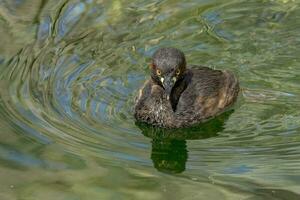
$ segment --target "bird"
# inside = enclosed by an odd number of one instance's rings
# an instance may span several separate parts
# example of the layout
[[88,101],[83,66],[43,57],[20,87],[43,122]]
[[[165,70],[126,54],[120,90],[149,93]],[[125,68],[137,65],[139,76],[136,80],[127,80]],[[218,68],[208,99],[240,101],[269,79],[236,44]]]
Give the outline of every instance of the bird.
[[146,123],[157,127],[166,128],[176,128],[189,127],[206,121],[217,116],[230,108],[236,102],[239,92],[239,81],[232,71],[224,70],[220,70],[212,69],[208,67],[199,65],[187,65],[184,53],[177,48],[169,47],[163,47],[155,51],[152,57],[150,65],[150,78],[144,82],[135,99],[134,112],[134,116],[137,121]]

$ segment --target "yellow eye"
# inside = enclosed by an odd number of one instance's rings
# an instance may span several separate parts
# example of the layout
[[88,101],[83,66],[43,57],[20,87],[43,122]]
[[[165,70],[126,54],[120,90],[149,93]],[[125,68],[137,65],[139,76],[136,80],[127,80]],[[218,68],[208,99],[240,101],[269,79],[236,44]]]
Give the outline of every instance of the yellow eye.
[[176,73],[177,77],[180,73],[180,69],[177,69],[175,73]]
[[156,70],[157,75],[161,76],[159,75],[161,75],[161,70],[159,69]]

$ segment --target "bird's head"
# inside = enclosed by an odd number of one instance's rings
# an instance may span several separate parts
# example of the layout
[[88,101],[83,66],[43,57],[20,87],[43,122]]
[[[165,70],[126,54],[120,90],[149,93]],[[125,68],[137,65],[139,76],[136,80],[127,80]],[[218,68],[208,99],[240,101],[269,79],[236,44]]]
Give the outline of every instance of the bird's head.
[[151,71],[151,76],[152,78],[155,82],[163,87],[168,99],[170,96],[173,88],[178,80],[180,80],[185,72],[186,68],[186,62],[184,54],[179,50],[175,48],[160,48],[153,54],[152,61],[150,65]]

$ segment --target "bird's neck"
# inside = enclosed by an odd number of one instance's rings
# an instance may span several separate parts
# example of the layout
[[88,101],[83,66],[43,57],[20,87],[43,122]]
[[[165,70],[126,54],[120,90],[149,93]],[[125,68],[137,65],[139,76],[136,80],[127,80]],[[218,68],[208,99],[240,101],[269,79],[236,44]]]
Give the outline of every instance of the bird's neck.
[[187,87],[190,82],[192,74],[191,73],[188,69],[187,71],[180,80],[178,80],[172,90],[171,97],[170,95],[170,100],[172,107],[172,108],[175,113],[179,99],[182,93]]

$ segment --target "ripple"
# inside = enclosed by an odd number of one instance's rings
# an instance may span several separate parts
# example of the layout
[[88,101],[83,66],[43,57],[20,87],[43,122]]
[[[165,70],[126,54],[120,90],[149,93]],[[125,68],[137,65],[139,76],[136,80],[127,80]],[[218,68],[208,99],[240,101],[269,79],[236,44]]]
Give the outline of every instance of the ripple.
[[[290,176],[299,174],[300,139],[299,134],[300,128],[299,97],[300,93],[299,76],[299,23],[294,19],[299,18],[299,6],[296,2],[272,1],[265,1],[259,5],[255,2],[239,2],[235,1],[219,4],[214,1],[201,3],[197,2],[143,1],[133,3],[97,1],[63,1],[54,6],[52,2],[46,3],[38,22],[34,41],[26,45],[8,60],[1,61],[0,102],[1,119],[13,127],[20,129],[19,136],[46,146],[58,145],[64,151],[74,155],[82,164],[89,157],[111,166],[129,166],[147,171],[154,166],[158,171],[170,174],[186,173],[182,176],[198,177],[227,176],[233,178],[238,176],[272,185],[272,180],[284,179],[291,184],[292,180],[283,176]],[[187,129],[171,130],[163,130],[135,122],[132,114],[133,100],[138,89],[148,76],[147,64],[153,52],[161,46],[175,46],[183,50],[191,64],[201,64],[220,69],[228,68],[239,75],[242,87],[240,98],[233,112],[227,112],[205,124]],[[46,162],[41,158],[19,151],[17,147],[0,145],[0,157],[10,163],[30,168],[51,166],[55,169],[62,169],[72,166],[56,162]],[[245,180],[243,187],[248,186]]]

